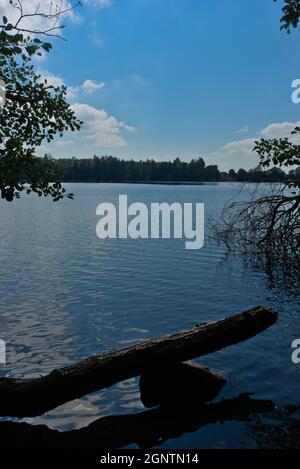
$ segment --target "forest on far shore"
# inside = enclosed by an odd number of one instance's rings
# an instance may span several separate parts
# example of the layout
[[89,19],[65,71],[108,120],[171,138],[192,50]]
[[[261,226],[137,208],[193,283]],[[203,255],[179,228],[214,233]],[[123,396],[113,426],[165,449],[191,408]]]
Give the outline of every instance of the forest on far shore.
[[[206,165],[204,158],[193,159],[189,162],[185,162],[177,158],[172,161],[158,161],[151,159],[137,161],[133,160],[126,160],[111,156],[94,156],[93,158],[85,159],[80,159],[72,158],[55,160],[58,164],[60,168],[62,181],[67,182],[184,182],[220,182],[224,181],[233,182],[277,182],[300,181],[300,167],[290,170],[288,173],[277,167],[263,170],[259,167],[250,170],[240,169],[237,171],[231,168],[228,172],[220,171],[217,165]],[[45,155],[44,160],[52,160],[51,155]]]

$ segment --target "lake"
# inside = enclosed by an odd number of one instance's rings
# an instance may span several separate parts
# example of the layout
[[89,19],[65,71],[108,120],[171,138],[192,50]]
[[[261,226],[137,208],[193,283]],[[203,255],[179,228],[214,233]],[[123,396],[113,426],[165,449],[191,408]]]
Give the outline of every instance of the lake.
[[[115,184],[66,184],[67,190],[75,193],[75,201],[65,200],[55,204],[49,200],[26,196],[10,204],[4,202],[0,204],[1,233],[0,242],[0,338],[7,342],[7,364],[0,366],[0,376],[34,377],[89,356],[122,347],[154,337],[192,327],[199,323],[218,320],[257,305],[269,306],[279,311],[279,320],[276,325],[253,339],[197,360],[226,375],[228,383],[219,397],[234,397],[243,392],[255,392],[257,398],[274,400],[277,405],[298,403],[300,392],[300,366],[291,363],[292,341],[300,336],[300,320],[299,285],[286,282],[284,277],[277,278],[256,265],[248,265],[239,257],[225,257],[224,249],[208,239],[208,223],[206,227],[204,247],[197,251],[186,251],[183,240],[100,240],[96,235],[96,206],[102,202],[117,202],[119,194],[127,194],[129,202],[183,202],[204,203],[206,217],[218,214],[227,200],[239,196],[240,185],[235,183],[222,183],[199,186],[171,186]],[[26,419],[33,424],[43,423],[54,429],[67,430],[82,427],[101,416],[141,411],[143,407],[139,399],[138,380],[132,379],[63,406],[35,419]],[[251,448],[257,446],[246,422],[227,422],[207,426],[197,431],[166,442],[161,447],[180,448]]]

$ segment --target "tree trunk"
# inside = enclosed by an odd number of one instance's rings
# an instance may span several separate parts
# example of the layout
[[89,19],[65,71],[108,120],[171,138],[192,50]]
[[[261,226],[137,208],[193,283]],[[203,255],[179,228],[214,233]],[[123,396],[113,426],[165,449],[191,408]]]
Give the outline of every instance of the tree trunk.
[[277,312],[261,307],[257,307],[239,315],[191,329],[186,331],[146,341],[130,347],[88,358],[76,364],[56,370],[45,376],[33,379],[22,379],[4,378],[0,379],[0,415],[9,416],[30,417],[39,415],[69,401],[79,398],[87,394],[112,385],[120,381],[141,375],[156,364],[174,364],[208,354],[250,338],[265,330],[277,321]]

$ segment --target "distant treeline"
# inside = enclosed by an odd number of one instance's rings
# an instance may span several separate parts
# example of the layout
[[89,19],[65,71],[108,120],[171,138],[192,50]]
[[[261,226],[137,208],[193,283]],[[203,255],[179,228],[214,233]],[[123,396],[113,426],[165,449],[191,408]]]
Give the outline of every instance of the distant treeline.
[[[220,171],[217,165],[206,165],[202,158],[194,159],[189,162],[184,162],[177,158],[173,161],[163,161],[161,162],[150,159],[143,161],[125,160],[110,156],[94,157],[90,159],[77,159],[73,158],[56,160],[61,167],[63,182],[172,182],[213,182],[226,181],[249,182],[284,182],[290,180],[300,180],[300,168],[290,171],[288,174],[279,168],[273,168],[263,171],[259,168],[252,169],[248,171],[240,168],[237,172],[232,169],[227,172]],[[49,154],[44,156],[49,159]]]

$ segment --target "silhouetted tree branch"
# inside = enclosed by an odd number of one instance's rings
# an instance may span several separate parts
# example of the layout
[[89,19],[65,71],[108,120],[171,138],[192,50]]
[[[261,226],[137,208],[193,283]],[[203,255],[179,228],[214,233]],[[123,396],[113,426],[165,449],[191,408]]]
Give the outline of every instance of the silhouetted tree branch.
[[255,190],[253,195],[249,201],[232,201],[225,205],[220,218],[214,226],[213,236],[224,243],[229,250],[234,250],[254,254],[272,256],[274,259],[281,260],[293,259],[296,263],[300,256],[300,195],[288,195],[285,187],[279,189],[275,186],[271,192],[269,190],[267,195],[262,196],[259,189]]
[[[59,0],[53,1],[47,0],[42,2],[38,2],[33,10],[29,12],[24,9],[24,0],[9,0],[9,4],[18,12],[17,17],[12,21],[10,23],[6,17],[2,17],[2,23],[0,23],[0,29],[7,31],[11,31],[14,35],[15,33],[22,34],[27,33],[31,35],[57,37],[64,39],[60,33],[60,31],[64,29],[65,25],[60,22],[64,16],[70,16],[76,8],[82,5],[82,1],[78,0],[74,2],[67,0]],[[40,20],[40,27],[34,27],[34,23],[38,20]]]

